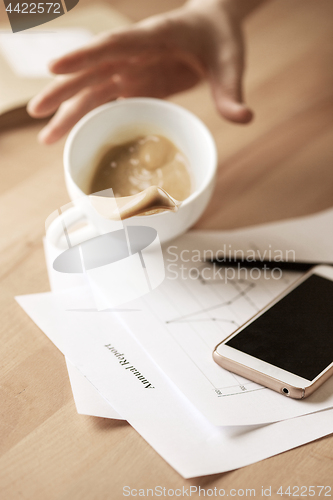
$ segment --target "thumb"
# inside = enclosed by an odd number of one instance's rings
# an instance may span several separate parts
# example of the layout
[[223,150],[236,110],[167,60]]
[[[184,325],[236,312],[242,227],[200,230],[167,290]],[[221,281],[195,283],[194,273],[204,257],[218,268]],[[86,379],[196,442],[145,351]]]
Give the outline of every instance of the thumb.
[[209,77],[214,100],[217,109],[224,118],[233,122],[246,124],[251,121],[253,117],[253,113],[249,107],[243,102],[242,95],[242,80],[244,67],[242,53],[239,51],[235,51],[225,46],[216,56],[209,70]]

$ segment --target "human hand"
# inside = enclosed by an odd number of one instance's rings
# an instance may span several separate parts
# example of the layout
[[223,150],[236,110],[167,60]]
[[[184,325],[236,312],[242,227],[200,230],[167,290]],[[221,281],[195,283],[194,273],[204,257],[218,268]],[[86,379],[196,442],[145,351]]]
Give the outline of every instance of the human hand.
[[248,123],[252,118],[252,113],[242,100],[243,46],[240,17],[227,7],[227,2],[223,0],[205,0],[204,4],[199,0],[192,0],[182,8],[161,15],[152,17],[130,27],[97,37],[90,45],[65,56],[51,63],[50,70],[60,76],[29,102],[28,111],[31,116],[41,118],[55,114],[39,135],[40,141],[49,144],[55,142],[71,129],[74,124],[89,111],[100,105],[120,97],[146,96],[164,98],[175,93],[191,88],[203,78],[208,78],[216,106],[221,115],[229,120],[240,123]]

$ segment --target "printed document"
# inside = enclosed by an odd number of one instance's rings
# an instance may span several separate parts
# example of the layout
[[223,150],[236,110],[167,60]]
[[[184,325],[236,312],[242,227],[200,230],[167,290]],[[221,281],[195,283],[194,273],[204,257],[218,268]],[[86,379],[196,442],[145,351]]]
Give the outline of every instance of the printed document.
[[[111,405],[117,413],[125,418],[164,459],[185,478],[222,472],[244,466],[282,452],[333,432],[333,410],[324,411],[297,418],[263,426],[237,427],[219,427],[212,424],[190,403],[144,351],[127,330],[120,325],[113,312],[92,312],[93,304],[90,292],[85,288],[72,290],[23,296],[16,298],[27,313],[65,355],[77,369],[93,386],[100,396]],[[74,311],[81,308],[85,311]]]

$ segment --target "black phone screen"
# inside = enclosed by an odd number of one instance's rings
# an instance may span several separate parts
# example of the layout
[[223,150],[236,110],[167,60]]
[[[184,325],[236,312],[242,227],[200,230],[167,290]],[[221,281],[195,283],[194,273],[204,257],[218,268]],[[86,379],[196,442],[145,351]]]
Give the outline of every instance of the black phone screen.
[[239,333],[224,344],[311,381],[315,378],[329,365],[333,362],[333,281],[313,274]]

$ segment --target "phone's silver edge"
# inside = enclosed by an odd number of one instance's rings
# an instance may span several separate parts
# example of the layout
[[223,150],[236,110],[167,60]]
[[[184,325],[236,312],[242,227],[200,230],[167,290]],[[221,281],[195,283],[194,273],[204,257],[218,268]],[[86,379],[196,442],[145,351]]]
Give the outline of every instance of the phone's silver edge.
[[[271,301],[260,311],[251,317],[248,321],[216,346],[213,352],[213,358],[215,362],[224,368],[239,375],[249,379],[259,384],[269,388],[286,396],[298,399],[303,399],[311,394],[333,374],[333,364],[326,367],[324,371],[316,377],[312,383],[306,387],[296,387],[275,378],[267,374],[258,371],[252,368],[230,359],[223,356],[218,352],[218,348],[221,344],[225,344],[229,340],[236,335],[264,313],[285,296],[310,276],[314,274],[333,280],[333,269],[328,269],[330,277],[325,276],[325,268],[331,268],[328,266],[318,265],[308,271],[284,291]],[[283,392],[284,388],[288,390],[288,395]],[[319,272],[315,273],[317,269]]]

